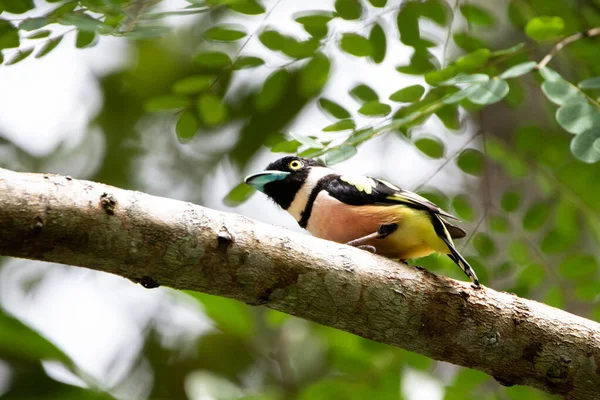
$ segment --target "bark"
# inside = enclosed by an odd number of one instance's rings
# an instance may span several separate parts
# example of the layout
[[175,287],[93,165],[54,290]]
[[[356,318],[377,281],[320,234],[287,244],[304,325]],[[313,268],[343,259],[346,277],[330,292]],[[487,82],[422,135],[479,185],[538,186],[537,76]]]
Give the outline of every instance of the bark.
[[253,305],[261,305],[437,359],[486,372],[505,385],[527,385],[571,399],[588,400],[600,398],[600,324],[543,304],[487,288],[476,290],[466,283],[439,276],[356,249],[260,223],[239,215],[220,212],[188,203],[56,175],[18,173],[0,169],[0,255],[63,263],[116,274],[148,287],[164,285],[179,289],[194,290],[231,298]]

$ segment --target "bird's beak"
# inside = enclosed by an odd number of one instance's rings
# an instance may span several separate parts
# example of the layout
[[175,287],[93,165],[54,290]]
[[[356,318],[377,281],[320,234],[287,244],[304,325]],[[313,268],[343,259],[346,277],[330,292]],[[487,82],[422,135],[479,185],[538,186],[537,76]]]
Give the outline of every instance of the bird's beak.
[[244,182],[259,191],[264,192],[264,186],[269,183],[284,179],[291,173],[289,172],[273,170],[267,170],[261,172],[250,175],[245,178]]

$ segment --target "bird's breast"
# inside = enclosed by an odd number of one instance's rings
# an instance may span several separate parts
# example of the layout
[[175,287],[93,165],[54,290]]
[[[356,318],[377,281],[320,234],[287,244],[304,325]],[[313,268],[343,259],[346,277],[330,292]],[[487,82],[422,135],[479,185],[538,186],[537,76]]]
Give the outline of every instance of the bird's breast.
[[438,239],[427,213],[401,205],[386,206],[378,205],[367,205],[355,206],[346,204],[329,195],[326,191],[322,191],[316,198],[311,215],[306,228],[313,236],[341,243],[345,243],[368,235],[378,231],[381,226],[394,223],[398,225],[397,230],[383,239],[371,239],[368,244],[376,247],[378,254],[390,257],[403,259],[424,256],[433,252],[438,245]]
[[349,205],[340,201],[329,195],[326,191],[322,191],[317,197],[314,203],[311,215],[307,225],[307,230],[312,234],[317,237],[342,243],[345,243],[357,238],[376,232],[386,219],[390,218],[389,213],[382,212],[382,207],[372,206],[368,205],[362,206],[357,206]]

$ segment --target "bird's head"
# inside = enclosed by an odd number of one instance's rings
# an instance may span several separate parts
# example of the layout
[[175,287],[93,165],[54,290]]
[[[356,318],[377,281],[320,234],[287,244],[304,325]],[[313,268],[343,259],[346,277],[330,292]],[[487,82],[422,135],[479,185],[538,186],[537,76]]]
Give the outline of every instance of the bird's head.
[[[245,178],[245,183],[264,193],[274,200],[278,205],[287,210],[298,191],[305,187],[307,182],[313,180],[308,178],[315,175],[317,169],[331,171],[318,161],[294,156],[288,156],[279,159],[269,164],[264,171],[250,175]],[[322,175],[321,170],[317,175]]]

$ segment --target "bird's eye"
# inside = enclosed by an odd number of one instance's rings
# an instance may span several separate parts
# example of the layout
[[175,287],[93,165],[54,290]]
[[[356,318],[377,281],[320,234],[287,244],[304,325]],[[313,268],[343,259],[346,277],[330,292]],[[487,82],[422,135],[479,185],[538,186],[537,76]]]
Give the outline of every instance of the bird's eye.
[[289,168],[293,170],[298,170],[302,168],[303,167],[303,163],[301,161],[297,160],[294,160],[289,163]]

